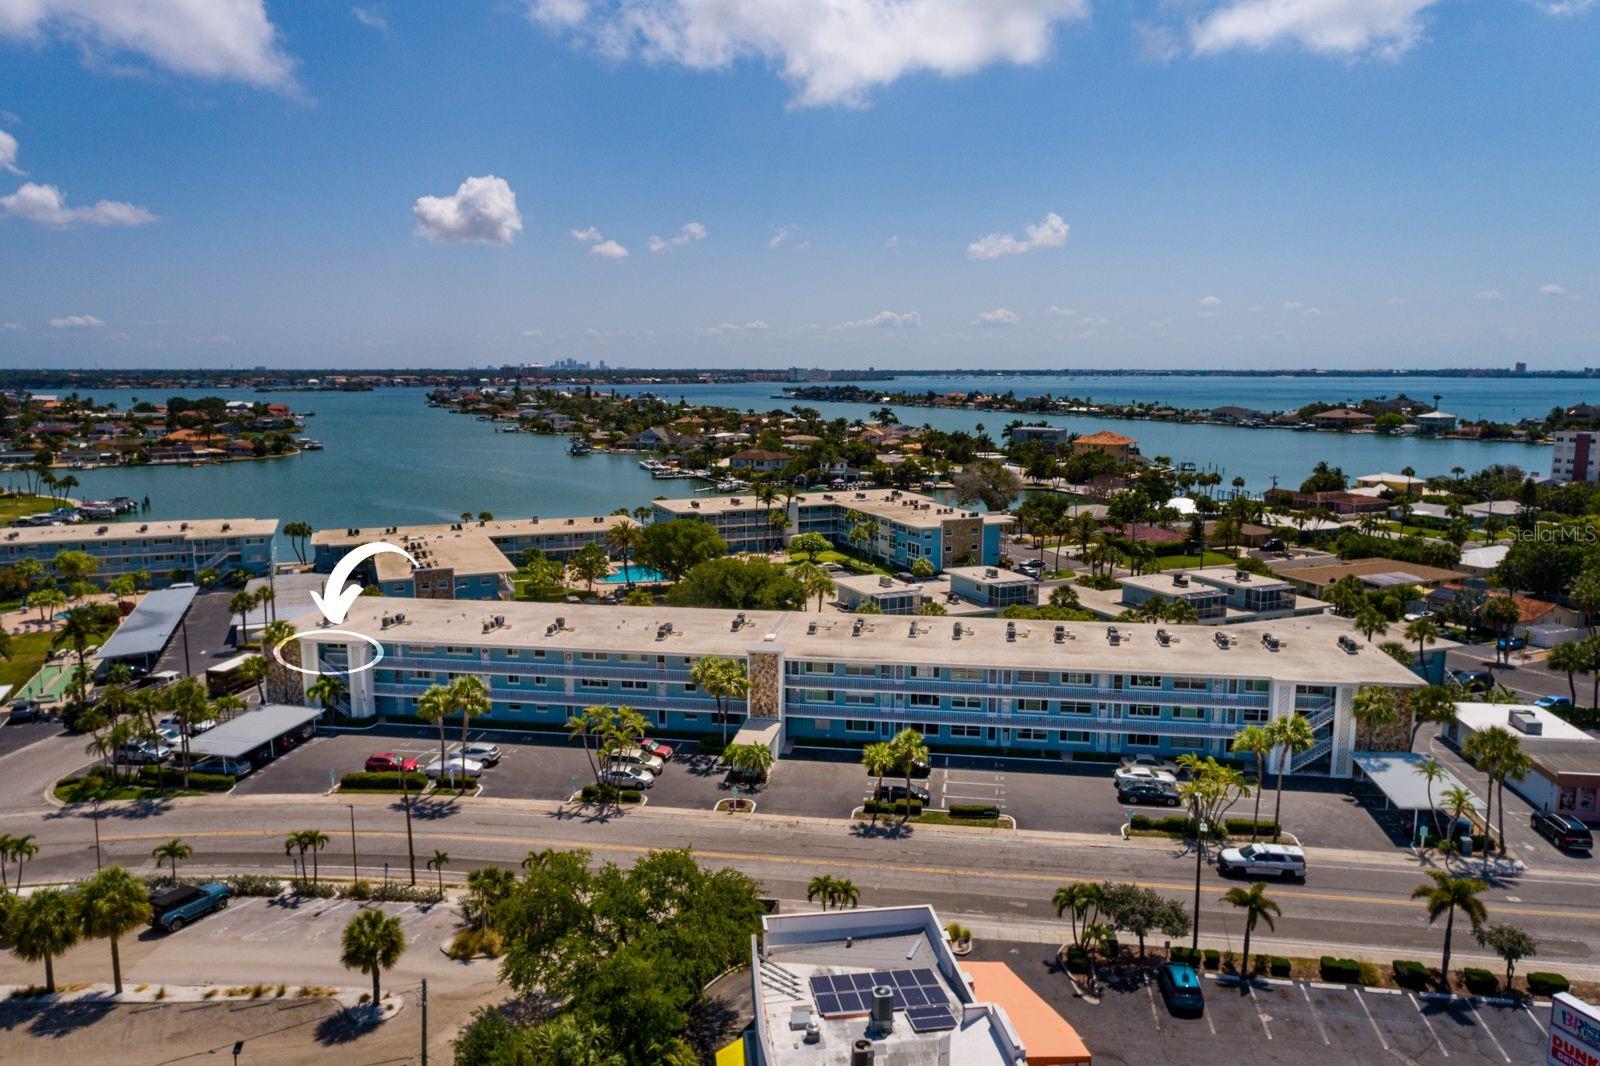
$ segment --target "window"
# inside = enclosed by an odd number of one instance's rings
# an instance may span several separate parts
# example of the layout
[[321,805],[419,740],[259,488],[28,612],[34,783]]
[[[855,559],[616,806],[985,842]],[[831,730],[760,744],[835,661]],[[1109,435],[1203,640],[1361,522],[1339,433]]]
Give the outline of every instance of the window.
[[1245,693],[1256,694],[1267,694],[1270,690],[1270,681],[1263,679],[1249,679],[1240,682],[1240,691]]
[[834,692],[830,690],[810,689],[796,689],[795,698],[801,702],[822,703],[834,703]]
[[580,661],[587,662],[603,662],[607,660],[607,654],[602,652],[597,652],[585,651],[580,653]]
[[692,694],[698,691],[696,683],[690,682],[686,682],[683,686],[683,690],[685,694]]
[[830,675],[834,674],[834,667],[832,663],[823,662],[805,661],[800,664],[800,672],[804,674],[813,675],[823,674]]
[[851,677],[877,677],[879,673],[878,667],[874,664],[845,663],[844,668],[845,675]]
[[428,670],[419,670],[411,672],[413,680],[430,680],[433,676],[433,672]]
[[967,668],[951,667],[949,671],[949,679],[954,681],[981,682],[985,681],[985,670],[977,668]]
[[648,691],[650,686],[648,682],[633,680],[624,680],[620,682],[620,688],[624,691],[633,691],[637,692]]
[[1076,701],[1062,701],[1059,706],[1061,714],[1084,715],[1092,715],[1094,711],[1093,703]]
[[450,655],[469,655],[474,653],[472,648],[459,646],[445,646],[444,653]]
[[523,705],[520,703],[508,703],[507,706],[508,711],[515,712],[519,712],[523,709]]
[[933,666],[925,666],[915,665],[910,668],[909,676],[914,678],[931,679],[937,679],[940,675],[940,668]]
[[1048,740],[1048,732],[1042,729],[1022,728],[1014,730],[1014,739],[1018,741],[1041,742]]
[[873,723],[860,720],[845,720],[845,731],[850,732],[864,733],[873,731],[874,727]]
[[1049,685],[1052,680],[1051,672],[1047,671],[1027,670],[1017,670],[1015,674],[1015,680],[1017,684],[1040,685]]
[[908,697],[908,706],[918,708],[936,708],[940,706],[940,697],[934,694],[914,693]]
[[1244,708],[1241,712],[1241,721],[1248,723],[1265,723],[1269,718],[1270,712],[1269,708],[1259,707]]
[[1091,742],[1091,735],[1088,731],[1072,730],[1065,730],[1060,732],[1060,739],[1062,743],[1083,744],[1087,744]]
[[1159,689],[1162,685],[1162,678],[1158,675],[1128,675],[1126,683],[1129,688]]
[[1182,721],[1200,721],[1205,719],[1205,710],[1195,707],[1182,707],[1173,709],[1171,716],[1173,720]]
[[1015,701],[1015,708],[1020,713],[1048,713],[1048,701],[1043,699],[1027,698],[1020,698]]
[[647,664],[650,660],[650,655],[639,653],[621,653],[618,657],[619,662],[630,663]]
[[950,707],[954,710],[981,711],[985,708],[983,698],[971,696],[955,696],[950,698]]
[[1176,677],[1173,682],[1173,689],[1180,691],[1205,691],[1208,687],[1208,680],[1203,678],[1183,677]]
[[951,738],[962,737],[977,738],[982,736],[982,727],[974,725],[950,725],[949,728]]
[[1153,748],[1159,746],[1159,738],[1151,734],[1131,734],[1126,734],[1125,741],[1128,746],[1143,747],[1149,747]]
[[826,733],[830,727],[830,721],[826,719],[815,719],[813,722],[814,727],[817,731]]
[[513,686],[521,684],[521,677],[518,675],[508,675],[506,678],[506,684]]
[[603,679],[584,678],[580,680],[580,688],[599,689],[608,688],[609,682]]
[[698,722],[700,715],[696,711],[682,714],[682,718],[684,722],[689,723]]
[[871,707],[877,705],[877,696],[872,693],[862,693],[848,692],[845,696],[845,701],[846,705],[855,706],[866,706]]
[[519,658],[519,649],[513,648],[508,648],[505,653],[507,658]]
[[1062,672],[1061,681],[1062,685],[1085,686],[1094,685],[1094,674],[1085,672]]
[[1128,705],[1127,712],[1127,717],[1152,718],[1160,718],[1160,707],[1153,705],[1138,704]]

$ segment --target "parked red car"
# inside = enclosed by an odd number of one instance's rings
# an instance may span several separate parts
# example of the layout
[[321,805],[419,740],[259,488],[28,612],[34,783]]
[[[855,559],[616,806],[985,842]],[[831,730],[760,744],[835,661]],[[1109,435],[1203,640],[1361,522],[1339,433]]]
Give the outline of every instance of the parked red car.
[[396,753],[387,752],[372,754],[366,759],[364,769],[369,772],[414,772],[420,767],[416,759],[404,758]]
[[650,738],[640,740],[639,747],[648,754],[660,758],[665,762],[671,760],[674,750],[672,746]]

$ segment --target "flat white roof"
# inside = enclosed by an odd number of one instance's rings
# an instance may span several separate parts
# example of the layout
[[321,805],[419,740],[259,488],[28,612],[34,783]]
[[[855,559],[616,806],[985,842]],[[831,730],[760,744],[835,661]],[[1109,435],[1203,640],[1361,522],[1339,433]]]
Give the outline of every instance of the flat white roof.
[[1504,559],[1509,550],[1509,545],[1498,544],[1482,547],[1463,549],[1460,558],[1460,566],[1483,570],[1491,569],[1499,565]]
[[13,543],[55,543],[109,541],[129,539],[178,537],[185,540],[213,539],[221,537],[274,536],[278,525],[278,519],[233,518],[154,521],[90,522],[58,526],[18,527],[4,530],[3,541]]
[[190,739],[189,746],[191,753],[203,756],[211,755],[238,758],[297,728],[318,717],[324,712],[319,708],[279,704],[269,704],[240,715]]
[[476,531],[495,537],[548,535],[585,530],[606,530],[619,523],[638,525],[637,521],[629,515],[594,516],[492,520],[381,527],[370,527],[317,530],[311,538],[312,545],[339,545],[352,546],[372,540],[411,536],[436,536],[465,531]]
[[997,567],[970,566],[947,568],[945,572],[953,578],[959,578],[976,583],[992,585],[1035,584],[1037,580],[1021,572]]
[[[1412,811],[1442,809],[1444,793],[1454,787],[1466,787],[1464,783],[1441,765],[1444,776],[1433,782],[1430,801],[1428,780],[1416,770],[1426,756],[1413,752],[1355,752],[1352,757],[1356,765],[1385,794],[1391,805],[1401,810]],[[1473,808],[1482,811],[1484,806],[1474,793]]]
[[[1015,621],[981,618],[959,618],[961,637],[954,636],[957,619],[859,616],[663,607],[362,597],[355,602],[343,627],[392,645],[410,642],[473,646],[643,652],[691,657],[710,654],[741,658],[753,649],[781,650],[788,658],[917,664],[940,663],[977,667],[1156,673],[1166,675],[1277,679],[1284,682],[1415,687],[1423,683],[1412,671],[1358,637],[1348,621],[1327,614],[1239,624],[1227,630],[1235,639],[1226,650],[1215,644],[1216,627],[1132,623]],[[321,615],[312,611],[294,621],[304,640],[318,640]],[[1353,655],[1337,644],[1341,634],[1357,638]],[[398,612],[406,615],[403,623],[384,628],[381,620]],[[1165,629],[1173,638],[1166,647],[1156,643],[1156,630]],[[1277,651],[1262,643],[1265,633],[1278,639]],[[1055,644],[1054,631],[1062,625],[1067,639]],[[487,624],[498,615],[505,618],[504,626]],[[1114,645],[1107,636],[1114,627],[1120,636]],[[735,630],[733,622],[742,613],[745,625]],[[552,629],[559,617],[565,627]]]
[[[1572,725],[1550,711],[1528,704],[1502,704],[1475,702],[1456,703],[1457,721],[1472,733],[1495,726],[1507,729],[1525,743],[1534,744],[1544,741],[1577,741],[1594,743],[1600,753],[1600,742],[1583,730]],[[1531,715],[1542,727],[1542,732],[1536,736],[1527,735],[1509,722],[1513,711]]]

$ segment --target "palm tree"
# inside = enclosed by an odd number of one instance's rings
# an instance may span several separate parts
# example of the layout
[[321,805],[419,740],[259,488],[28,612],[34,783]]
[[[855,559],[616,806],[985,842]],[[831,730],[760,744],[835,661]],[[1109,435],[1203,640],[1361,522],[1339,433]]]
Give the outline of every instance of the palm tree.
[[1477,895],[1486,889],[1485,883],[1474,878],[1455,877],[1441,871],[1428,871],[1429,881],[1419,885],[1413,890],[1412,898],[1424,900],[1431,925],[1442,915],[1447,917],[1441,967],[1441,983],[1446,990],[1450,987],[1449,965],[1455,912],[1459,909],[1468,917],[1475,931],[1481,927],[1486,917],[1486,908]]
[[450,860],[449,854],[443,850],[435,849],[433,856],[426,862],[426,868],[435,872],[437,876],[440,895],[443,896],[443,885],[442,876],[443,870]]
[[830,875],[824,874],[814,876],[810,879],[807,889],[807,900],[820,903],[825,913],[833,898],[835,886],[838,882]]
[[1515,739],[1504,727],[1492,726],[1475,732],[1461,745],[1461,753],[1474,767],[1486,775],[1486,784],[1484,824],[1486,837],[1485,858],[1494,845],[1493,835],[1489,831],[1493,820],[1496,777],[1499,771],[1499,765],[1505,754],[1508,742],[1515,744]]
[[[465,759],[465,750],[469,737],[469,725],[471,718],[487,714],[491,708],[487,687],[482,679],[476,675],[467,674],[457,678],[448,685],[448,700],[453,710],[460,712],[462,724],[462,758]],[[461,780],[464,788],[466,779],[463,774]]]
[[258,598],[252,593],[241,589],[229,598],[228,607],[230,616],[237,616],[239,620],[237,635],[235,642],[236,649],[243,644],[248,615],[258,604]]
[[58,889],[38,889],[26,897],[21,897],[14,901],[4,929],[5,939],[10,942],[12,953],[25,962],[43,962],[45,967],[46,992],[54,996],[56,989],[52,960],[74,946],[79,938],[79,918],[76,902],[71,893]]
[[1392,690],[1374,686],[1367,686],[1359,690],[1354,698],[1352,711],[1355,721],[1370,732],[1386,728],[1394,723],[1398,714],[1398,708]]
[[1254,813],[1252,823],[1252,842],[1257,841],[1259,826],[1259,812],[1261,797],[1260,783],[1265,776],[1265,761],[1277,744],[1267,729],[1260,725],[1248,725],[1238,731],[1234,736],[1231,747],[1233,752],[1252,755],[1256,764]]
[[1410,693],[1407,701],[1412,723],[1408,750],[1414,749],[1418,733],[1425,724],[1446,725],[1456,720],[1457,714],[1454,701],[1449,691],[1441,685],[1430,685]]
[[1098,910],[1103,900],[1103,890],[1097,882],[1078,882],[1059,887],[1052,896],[1052,903],[1056,908],[1058,916],[1069,915],[1074,946],[1079,943],[1079,921],[1089,926],[1098,916]]
[[313,534],[313,529],[308,522],[301,521],[292,521],[284,525],[283,534],[291,539],[291,546],[295,553],[299,562],[303,564],[307,562],[305,551],[305,543]]
[[15,842],[16,838],[9,834],[0,834],[0,888],[6,884],[6,865],[9,861],[12,848]]
[[1521,748],[1520,741],[1515,734],[1508,734],[1510,738],[1496,760],[1496,789],[1498,793],[1497,832],[1503,850],[1505,846],[1504,817],[1506,806],[1504,796],[1504,789],[1507,778],[1520,780],[1535,768],[1530,756]]
[[1258,920],[1264,921],[1270,930],[1275,928],[1275,918],[1281,915],[1281,909],[1278,903],[1265,895],[1265,883],[1255,882],[1249,888],[1235,887],[1228,890],[1222,897],[1223,901],[1245,911],[1245,923],[1240,974],[1243,986],[1248,987],[1250,980],[1250,940]]
[[256,655],[251,657],[239,666],[238,675],[244,683],[256,686],[260,702],[266,703],[265,680],[268,674],[268,661],[264,656]]
[[725,744],[727,740],[728,701],[746,698],[749,690],[748,678],[744,668],[736,660],[713,655],[708,655],[697,658],[691,670],[691,678],[698,687],[713,697],[716,703],[718,718],[722,725],[722,739]]
[[326,710],[336,711],[335,704],[345,699],[348,694],[348,685],[341,679],[329,674],[322,674],[317,677],[307,689],[307,696]]
[[123,991],[118,938],[149,921],[152,913],[145,885],[121,866],[113,865],[104,868],[82,883],[79,890],[80,913],[83,935],[91,939],[103,937],[109,939],[115,993],[120,996]]
[[191,846],[185,843],[179,838],[173,838],[153,848],[152,857],[156,860],[158,868],[163,861],[170,862],[173,881],[177,881],[177,865],[180,860],[187,860],[192,856],[193,850]]
[[631,555],[644,545],[644,533],[642,528],[635,523],[625,520],[617,522],[608,529],[604,538],[606,547],[620,556],[626,581],[629,588],[634,584],[630,562]]
[[1353,619],[1353,624],[1356,629],[1363,634],[1368,643],[1372,643],[1375,636],[1387,633],[1388,627],[1388,621],[1379,610],[1370,603],[1365,603],[1358,607]]
[[808,562],[795,567],[791,574],[800,584],[804,597],[809,600],[813,596],[817,598],[818,612],[822,610],[825,597],[834,591],[834,579],[819,566]]
[[400,921],[395,917],[380,910],[363,910],[347,924],[342,934],[340,962],[347,968],[370,974],[373,982],[372,1003],[376,1010],[381,1004],[380,976],[382,971],[393,967],[406,949],[406,940]]
[[[23,866],[37,855],[39,847],[33,834],[25,834],[20,836],[11,838],[7,850],[8,857],[16,863],[16,891],[20,894],[22,886],[22,876]],[[3,881],[0,881],[0,892],[4,889]]]
[[446,759],[446,722],[453,709],[449,688],[445,685],[433,684],[419,696],[416,703],[416,717],[424,723],[437,723],[439,731],[439,759],[441,770]]
[[1433,799],[1433,788],[1436,782],[1443,779],[1447,776],[1447,772],[1434,757],[1428,756],[1420,760],[1414,769],[1415,773],[1424,777],[1426,782],[1426,790],[1428,805],[1434,824],[1435,835],[1439,836],[1438,811]]
[[872,822],[876,823],[879,809],[875,799],[882,794],[884,776],[895,769],[895,753],[889,742],[880,741],[865,745],[862,752],[862,764],[869,776],[876,778],[877,782],[874,798]]
[[284,849],[286,856],[298,850],[299,854],[299,862],[300,880],[304,882],[306,869],[305,856],[306,851],[309,846],[306,837],[309,831],[305,830],[293,831],[286,835],[284,842]]
[[1316,744],[1315,735],[1308,720],[1298,713],[1292,713],[1269,721],[1264,728],[1278,752],[1276,772],[1276,791],[1273,821],[1277,832],[1281,832],[1281,799],[1284,774],[1293,756],[1309,749]]
[[834,883],[832,901],[835,909],[841,909],[845,907],[854,908],[858,905],[860,894],[858,889],[850,879],[837,879]]
[[1418,668],[1425,673],[1423,658],[1427,645],[1436,642],[1440,634],[1437,626],[1431,618],[1424,617],[1415,620],[1407,624],[1404,631],[1406,639],[1417,643],[1418,651]]
[[902,819],[902,825],[909,821],[913,808],[911,796],[911,783],[914,770],[920,765],[926,765],[929,758],[929,749],[921,733],[914,729],[904,728],[889,743],[896,767],[904,773],[906,802],[905,813]]
[[1575,706],[1577,705],[1575,682],[1575,673],[1587,672],[1590,657],[1583,641],[1569,641],[1552,648],[1547,655],[1546,664],[1550,669],[1564,672],[1568,678],[1570,698]]

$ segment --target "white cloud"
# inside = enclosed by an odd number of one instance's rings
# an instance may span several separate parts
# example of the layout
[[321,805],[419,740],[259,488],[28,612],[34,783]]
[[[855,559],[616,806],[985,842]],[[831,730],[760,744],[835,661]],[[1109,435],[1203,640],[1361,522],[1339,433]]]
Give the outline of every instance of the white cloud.
[[604,239],[600,232],[594,225],[582,230],[574,229],[569,231],[571,236],[576,240],[583,242],[598,242]]
[[1564,296],[1568,294],[1568,290],[1563,286],[1559,284],[1551,282],[1540,286],[1539,293],[1543,295],[1560,296]]
[[777,68],[795,91],[795,106],[864,105],[871,89],[890,84],[909,73],[930,72],[949,77],[969,74],[995,63],[1033,64],[1049,56],[1056,25],[1088,17],[1089,0],[829,0],[825,3],[781,0],[526,0],[531,19],[554,32],[569,34],[612,61],[637,56],[648,62],[671,62],[699,71],[725,69],[742,60],[759,60]]
[[230,335],[219,333],[206,336],[192,338],[190,343],[200,346],[227,346],[236,343]]
[[1024,238],[1020,239],[1010,234],[992,233],[969,245],[967,251],[968,258],[976,261],[995,260],[1004,257],[1026,253],[1037,249],[1058,248],[1066,244],[1069,228],[1059,215],[1051,211],[1040,222],[1026,227]]
[[921,315],[915,311],[899,313],[886,310],[877,313],[865,319],[847,321],[831,328],[838,330],[865,328],[881,328],[885,329],[906,328],[916,328],[922,325]]
[[898,248],[900,243],[900,239],[898,235],[892,234],[885,240],[884,245],[885,249],[893,250]]
[[703,336],[721,336],[765,332],[771,327],[765,321],[753,320],[742,323],[723,323],[699,329],[697,333]]
[[1043,312],[1048,316],[1059,317],[1070,317],[1076,314],[1073,308],[1056,305],[1052,305]]
[[386,14],[381,9],[356,6],[352,8],[352,16],[363,25],[386,34],[390,27]]
[[791,236],[791,232],[788,228],[780,227],[774,231],[768,242],[768,249],[777,249],[787,238]]
[[520,331],[520,336],[532,338],[542,337],[542,329],[532,328],[530,329],[525,329]]
[[1198,302],[1201,307],[1208,308],[1214,308],[1220,306],[1223,302],[1220,297],[1213,294],[1202,297]]
[[294,62],[281,49],[276,27],[270,21],[262,0],[0,0],[0,36],[30,41],[58,39],[80,46],[92,59],[138,56],[172,72],[204,78],[233,81],[294,94],[299,93],[293,77]]
[[1493,289],[1484,289],[1475,294],[1474,299],[1481,301],[1498,301],[1503,299],[1503,295],[1499,290]]
[[1182,51],[1179,34],[1176,29],[1170,26],[1140,20],[1133,23],[1139,57],[1143,59],[1156,62],[1167,62],[1177,57]]
[[0,130],[0,169],[18,175],[24,173],[15,166],[19,148],[18,143],[15,138],[4,130]]
[[590,249],[590,254],[599,257],[609,259],[623,259],[629,256],[628,250],[617,241],[608,239],[592,245]]
[[1424,34],[1422,14],[1440,0],[1231,0],[1192,21],[1188,31],[1195,52],[1209,55],[1237,48],[1263,49],[1282,44],[1293,44],[1322,55],[1395,57],[1411,48]]
[[26,183],[15,192],[0,199],[0,214],[46,225],[66,226],[80,223],[103,226],[136,226],[156,221],[157,217],[146,209],[129,203],[103,200],[87,207],[67,207],[65,195],[55,186]]
[[15,322],[0,322],[0,331],[7,331],[9,332],[22,331],[26,328],[23,324]]
[[997,308],[979,314],[973,324],[984,327],[1008,327],[1017,325],[1020,317],[1014,312],[1005,308]]
[[1596,0],[1533,0],[1534,6],[1546,14],[1557,16],[1566,16],[1575,15],[1584,11],[1593,6]]
[[651,235],[648,241],[648,248],[654,253],[665,253],[676,247],[682,247],[705,239],[708,234],[707,228],[699,222],[689,222],[682,226],[674,236],[667,238]]
[[1386,301],[1389,306],[1399,306],[1406,305],[1408,302],[1407,298],[1399,296],[1392,296]]
[[1281,305],[1283,310],[1288,311],[1298,312],[1303,315],[1311,317],[1319,316],[1322,312],[1319,308],[1309,305],[1301,301],[1288,301]]
[[106,324],[93,315],[85,314],[50,319],[49,324],[52,328],[63,329],[100,328]]
[[415,201],[413,212],[416,223],[413,233],[435,243],[509,245],[522,228],[522,218],[517,208],[515,194],[505,180],[492,175],[469,178],[462,182],[454,194],[446,197],[424,196]]

